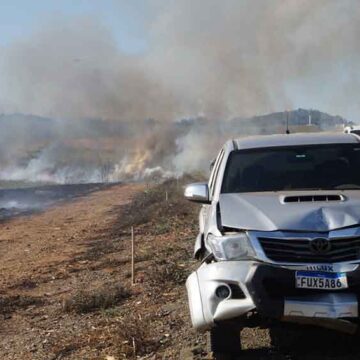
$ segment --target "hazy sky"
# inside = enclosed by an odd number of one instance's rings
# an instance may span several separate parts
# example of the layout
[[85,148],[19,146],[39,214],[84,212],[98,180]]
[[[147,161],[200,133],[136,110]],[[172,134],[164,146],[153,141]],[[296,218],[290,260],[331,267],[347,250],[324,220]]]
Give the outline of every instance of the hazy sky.
[[109,0],[0,0],[0,112],[25,112],[39,115],[76,118],[90,117],[138,119],[150,117],[172,120],[176,118],[202,114],[215,119],[226,119],[235,116],[245,116],[299,108],[312,108],[339,115],[358,122],[360,109],[360,10],[359,0]]
[[15,41],[20,40],[50,21],[57,18],[63,18],[85,16],[96,18],[107,25],[112,32],[117,41],[119,47],[123,50],[130,53],[143,52],[146,48],[146,33],[144,32],[143,25],[146,9],[147,11],[146,1],[142,0],[129,0],[127,1],[119,0],[16,0],[0,0],[0,45],[8,45]]

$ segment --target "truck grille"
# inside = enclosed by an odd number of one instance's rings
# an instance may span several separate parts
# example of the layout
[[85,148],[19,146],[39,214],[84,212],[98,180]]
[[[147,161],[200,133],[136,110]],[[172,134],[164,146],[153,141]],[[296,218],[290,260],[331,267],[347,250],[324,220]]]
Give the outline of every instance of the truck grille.
[[258,239],[263,249],[266,256],[270,259],[277,262],[304,263],[333,263],[347,261],[351,261],[360,259],[360,237],[352,238],[331,239],[330,242],[331,246],[330,250],[325,253],[317,253],[313,251],[310,246],[311,240],[302,238],[285,239],[279,238],[259,237]]

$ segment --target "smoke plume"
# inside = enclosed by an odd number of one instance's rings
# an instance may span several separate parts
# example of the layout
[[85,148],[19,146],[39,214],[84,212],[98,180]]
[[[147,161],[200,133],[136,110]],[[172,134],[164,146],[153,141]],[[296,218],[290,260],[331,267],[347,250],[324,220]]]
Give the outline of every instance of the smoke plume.
[[[60,160],[57,155],[74,146],[69,144],[96,132],[89,123],[80,120],[91,119],[128,124],[126,132],[118,131],[117,145],[112,143],[111,177],[121,177],[128,173],[140,178],[147,168],[165,167],[169,171],[181,172],[202,167],[214,151],[205,146],[209,139],[223,139],[217,135],[218,122],[297,107],[318,108],[356,120],[360,105],[357,98],[360,88],[360,8],[356,0],[257,0],[190,0],[161,2],[157,0],[145,2],[150,15],[142,22],[148,47],[139,54],[129,54],[119,49],[114,35],[106,25],[94,17],[50,19],[29,36],[0,49],[0,112],[32,114],[57,120],[56,130],[51,139],[45,136],[38,143],[39,156],[22,166],[15,162],[0,158],[0,173],[21,177],[21,170],[36,176],[58,163],[64,171],[58,177],[100,179],[102,171],[93,160]],[[199,134],[196,129],[185,131],[173,128],[174,121],[192,117],[202,117],[208,120],[208,129]],[[20,136],[18,142],[0,142],[0,152],[17,153],[24,145]],[[107,164],[106,146],[98,138],[90,149]],[[86,162],[86,176],[74,171]],[[157,126],[143,125],[146,119],[155,119]],[[75,126],[79,129],[77,137],[72,134]],[[55,169],[45,171],[54,174]],[[232,135],[230,130],[224,136]]]

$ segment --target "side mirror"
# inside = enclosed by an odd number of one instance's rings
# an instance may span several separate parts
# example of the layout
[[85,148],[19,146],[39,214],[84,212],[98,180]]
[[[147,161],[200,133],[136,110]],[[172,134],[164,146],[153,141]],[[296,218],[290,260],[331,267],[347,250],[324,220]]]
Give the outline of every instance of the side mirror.
[[204,204],[210,204],[209,193],[209,189],[207,183],[194,183],[186,186],[184,194],[185,198],[191,201]]

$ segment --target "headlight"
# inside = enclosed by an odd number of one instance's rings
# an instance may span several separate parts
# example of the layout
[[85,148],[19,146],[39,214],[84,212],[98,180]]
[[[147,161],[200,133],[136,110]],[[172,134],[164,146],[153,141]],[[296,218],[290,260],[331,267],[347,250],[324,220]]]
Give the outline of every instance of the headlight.
[[252,258],[256,255],[254,250],[246,233],[245,232],[242,232],[230,235],[217,236],[210,234],[208,236],[208,243],[214,255],[217,260],[237,260],[247,258]]

